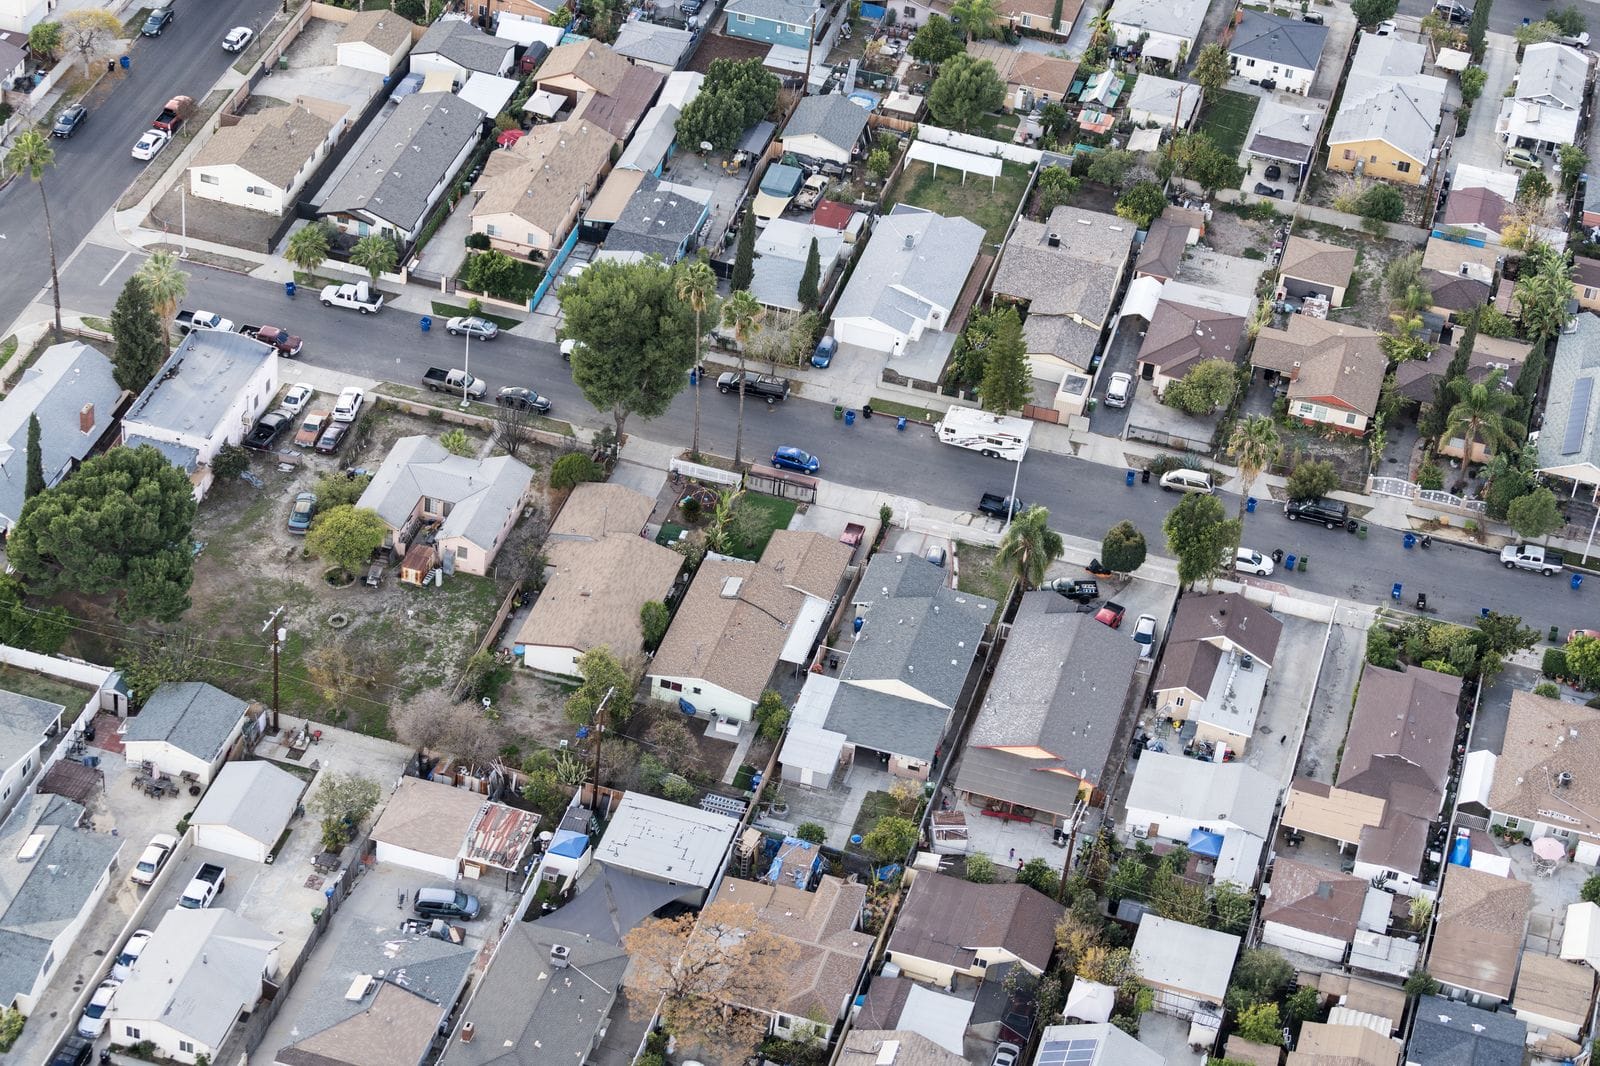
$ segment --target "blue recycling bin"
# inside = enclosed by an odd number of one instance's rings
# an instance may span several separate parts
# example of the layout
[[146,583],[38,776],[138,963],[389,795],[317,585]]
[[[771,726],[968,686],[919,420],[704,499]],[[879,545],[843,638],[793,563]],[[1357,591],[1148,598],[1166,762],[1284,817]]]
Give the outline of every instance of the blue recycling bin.
[[419,325],[421,332],[426,333],[431,330],[432,320],[431,316],[423,315],[419,321]]
[[852,409],[846,411],[844,415],[844,422],[846,426],[853,426],[856,420],[856,411]]
[[1135,482],[1136,472],[1130,469],[1125,472],[1125,483],[1128,487],[1132,487]]
[[297,288],[296,284],[293,280],[284,282],[284,289],[286,296],[292,298],[296,295]]
[[1487,619],[1491,613],[1489,608],[1485,607],[1480,608],[1480,618]]
[[1291,573],[1294,571],[1296,563],[1296,556],[1293,554],[1287,554],[1285,561],[1285,572]]
[[689,382],[691,386],[698,386],[699,382],[699,377],[696,369],[692,368],[689,372]]
[[907,421],[906,417],[900,415],[897,419],[896,427],[898,431],[903,431],[906,429]]
[[131,58],[127,55],[120,56],[119,65],[123,71],[128,71],[131,66]]
[[1406,532],[1403,536],[1403,545],[1404,549],[1409,550],[1413,549],[1416,543],[1416,537],[1414,533],[1410,532]]
[[1258,503],[1257,498],[1251,496],[1246,499],[1246,513],[1252,514],[1256,512]]
[[1402,594],[1402,584],[1398,582],[1392,584],[1391,594],[1391,598],[1396,601],[1401,600]]
[[1583,575],[1578,573],[1573,573],[1570,579],[1570,586],[1572,590],[1576,591],[1580,590],[1583,580]]

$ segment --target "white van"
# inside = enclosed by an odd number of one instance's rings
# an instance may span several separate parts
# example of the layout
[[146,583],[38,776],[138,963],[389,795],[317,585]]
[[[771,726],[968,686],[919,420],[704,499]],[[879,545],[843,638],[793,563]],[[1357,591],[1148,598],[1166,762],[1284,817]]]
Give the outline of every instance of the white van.
[[1176,469],[1163,474],[1160,480],[1161,488],[1168,491],[1179,491],[1189,493],[1213,494],[1214,490],[1210,475],[1201,471],[1190,469]]

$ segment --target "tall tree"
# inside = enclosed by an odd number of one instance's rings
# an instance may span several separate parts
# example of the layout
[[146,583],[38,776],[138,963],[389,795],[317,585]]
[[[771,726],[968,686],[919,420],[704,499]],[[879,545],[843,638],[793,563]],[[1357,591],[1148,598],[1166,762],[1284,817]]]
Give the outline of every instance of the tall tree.
[[1020,318],[1015,307],[1010,305],[992,315],[984,373],[979,389],[983,409],[1003,415],[1012,410],[1019,410],[1032,398],[1032,380]]
[[1572,267],[1565,254],[1551,249],[1549,245],[1540,242],[1534,244],[1525,257],[1522,275],[1517,281],[1515,292],[1524,326],[1537,349],[1558,335],[1572,318],[1568,306],[1572,298]]
[[313,222],[298,230],[290,237],[286,251],[286,256],[290,262],[308,274],[314,275],[327,258],[330,251],[330,241],[327,227],[319,222]]
[[996,567],[1013,572],[1023,590],[1039,587],[1051,562],[1060,557],[1064,550],[1064,542],[1060,534],[1049,528],[1049,511],[1043,506],[1035,505],[1014,516],[1004,533],[996,556]]
[[694,316],[691,307],[677,296],[675,274],[653,258],[631,263],[600,261],[561,285],[560,294],[565,321],[561,334],[578,342],[571,357],[572,377],[594,407],[611,413],[619,443],[628,417],[636,412],[648,420],[666,412],[677,393],[685,386],[694,355]]
[[171,252],[159,251],[151,254],[134,274],[143,282],[154,309],[161,320],[164,346],[170,351],[172,346],[170,328],[179,304],[187,292],[188,274],[179,268],[177,259]]
[[316,516],[306,538],[307,548],[318,557],[346,572],[355,572],[383,542],[388,530],[383,518],[373,509],[346,505],[325,510]]
[[[708,263],[697,259],[679,269],[675,283],[675,291],[678,298],[694,311],[694,333],[695,367],[701,367],[701,346],[704,335],[702,316],[716,305],[716,277]],[[694,396],[694,412],[691,457],[698,460],[700,453],[699,445],[700,429],[700,394],[706,383],[698,378]]]
[[765,309],[747,289],[733,292],[723,305],[722,312],[723,325],[733,330],[739,344],[738,361],[739,386],[738,395],[738,410],[734,464],[737,468],[742,459],[742,436],[744,421],[745,383],[745,350],[750,339],[761,330]]
[[965,131],[987,114],[1000,108],[1005,98],[1005,86],[991,62],[964,53],[945,62],[927,95],[929,109],[941,124]]
[[747,129],[770,113],[775,107],[780,87],[779,78],[764,69],[760,58],[746,60],[718,59],[711,63],[699,92],[683,110],[676,121],[675,131],[678,144],[692,151],[701,151],[701,144],[709,143],[715,151],[732,151]]
[[1130,521],[1124,520],[1108,530],[1102,541],[1101,562],[1109,570],[1120,573],[1130,573],[1143,565],[1147,555],[1147,542],[1142,532]]
[[8,559],[31,591],[42,595],[68,589],[84,595],[120,597],[120,609],[129,618],[152,617],[166,622],[176,619],[187,607],[192,573],[191,528],[196,506],[188,476],[148,444],[137,449],[118,447],[86,461],[75,475],[29,499],[8,539]]
[[741,220],[737,241],[735,259],[730,278],[730,286],[733,291],[748,290],[753,278],[754,249],[756,233],[755,219],[753,210],[747,210]]
[[1225,49],[1218,43],[1213,42],[1202,46],[1197,54],[1193,71],[1194,78],[1208,95],[1215,93],[1224,87],[1232,74]]
[[36,57],[48,61],[53,61],[59,53],[63,43],[63,28],[61,23],[53,21],[43,21],[34,25],[28,32],[28,48]]
[[24,502],[45,489],[45,483],[40,435],[41,435],[40,423],[36,414],[30,414],[27,431],[26,448],[26,476],[24,494]]
[[982,40],[994,36],[1000,17],[995,0],[955,0],[950,9],[951,20],[957,24],[969,40]]
[[110,317],[110,329],[115,342],[114,379],[119,387],[136,394],[142,391],[159,370],[168,354],[162,326],[145,280],[137,273],[130,277],[119,294]]
[[1228,454],[1236,460],[1242,484],[1238,515],[1238,524],[1241,534],[1247,499],[1254,483],[1263,471],[1269,469],[1281,455],[1282,445],[1278,432],[1271,418],[1266,416],[1253,416],[1236,423],[1229,440]]
[[372,283],[376,284],[380,274],[391,272],[395,269],[398,261],[398,249],[394,241],[387,236],[379,233],[372,233],[359,239],[350,251],[350,263],[364,269],[369,273]]
[[1393,17],[1398,7],[1398,0],[1353,0],[1351,7],[1352,14],[1356,17],[1361,27],[1372,27],[1383,21]]
[[1518,535],[1527,539],[1544,538],[1560,529],[1566,523],[1554,494],[1548,486],[1540,487],[1512,501],[1507,510],[1508,522]]
[[936,67],[952,57],[965,51],[963,39],[946,17],[933,12],[916,32],[909,46],[908,50],[912,58],[931,67]]
[[1215,496],[1194,494],[1186,496],[1166,517],[1163,526],[1169,548],[1177,560],[1180,584],[1187,589],[1202,580],[1209,586],[1229,549],[1238,543],[1237,521],[1226,519],[1222,503]]
[[810,242],[806,260],[797,290],[797,300],[804,311],[816,310],[819,305],[820,257],[818,241],[814,236]]
[[83,61],[85,75],[89,74],[93,62],[105,48],[117,39],[122,29],[120,21],[111,10],[104,8],[86,8],[69,11],[61,17],[63,42],[68,50],[78,55]]
[[1515,394],[1500,388],[1503,372],[1495,369],[1482,382],[1475,384],[1466,378],[1457,378],[1452,387],[1458,401],[1448,414],[1439,447],[1458,437],[1463,441],[1462,456],[1464,463],[1472,463],[1476,444],[1481,444],[1490,450],[1510,452],[1520,446],[1526,430],[1509,416],[1508,412],[1517,402]]
[[43,178],[46,169],[54,165],[54,152],[47,137],[36,129],[28,129],[17,135],[5,158],[6,169],[13,173],[26,173],[31,181],[38,186],[46,229],[51,269],[51,288],[54,306],[54,340],[59,344],[62,339],[61,303],[58,271],[58,260],[48,199]]

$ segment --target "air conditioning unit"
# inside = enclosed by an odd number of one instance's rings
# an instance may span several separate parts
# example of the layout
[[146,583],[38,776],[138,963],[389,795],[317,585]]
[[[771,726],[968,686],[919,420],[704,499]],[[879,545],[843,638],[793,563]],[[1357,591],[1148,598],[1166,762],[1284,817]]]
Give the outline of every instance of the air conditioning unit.
[[1131,828],[1131,835],[1137,839],[1145,839],[1148,835],[1148,827],[1143,825],[1139,825]]

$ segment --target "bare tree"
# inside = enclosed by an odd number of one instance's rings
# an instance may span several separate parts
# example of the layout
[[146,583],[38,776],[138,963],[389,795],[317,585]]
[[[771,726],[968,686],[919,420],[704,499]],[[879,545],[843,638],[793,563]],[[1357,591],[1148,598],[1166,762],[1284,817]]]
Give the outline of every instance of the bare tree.
[[518,458],[521,452],[535,441],[535,414],[531,409],[509,405],[501,405],[496,408],[493,418],[492,438],[493,444],[501,448],[512,458]]
[[107,8],[87,8],[69,11],[61,17],[65,49],[82,57],[85,74],[89,74],[92,61],[105,51],[106,46],[116,40],[121,31],[121,25],[116,15]]

